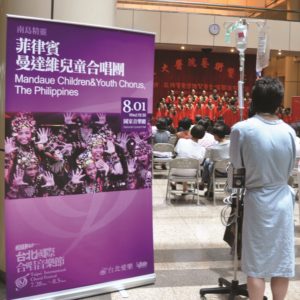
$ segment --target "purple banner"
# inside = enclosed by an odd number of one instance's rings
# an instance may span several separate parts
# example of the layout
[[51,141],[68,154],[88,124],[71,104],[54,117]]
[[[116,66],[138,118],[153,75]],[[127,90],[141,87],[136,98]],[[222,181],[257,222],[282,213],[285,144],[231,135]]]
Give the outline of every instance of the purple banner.
[[152,224],[152,206],[151,127],[149,122],[152,111],[154,52],[154,36],[142,33],[38,20],[8,17],[7,33],[6,105],[5,126],[5,207],[7,291],[8,299],[15,299],[107,283],[147,275],[154,274]]
[[122,114],[121,112],[122,120],[122,130],[125,131],[145,131],[147,127],[147,98],[132,98],[126,97],[128,98],[122,98]]

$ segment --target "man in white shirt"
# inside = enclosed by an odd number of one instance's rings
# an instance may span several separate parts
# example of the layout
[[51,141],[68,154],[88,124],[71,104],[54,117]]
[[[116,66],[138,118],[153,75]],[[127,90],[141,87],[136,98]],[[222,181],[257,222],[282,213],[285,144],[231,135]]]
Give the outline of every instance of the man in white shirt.
[[[227,136],[230,131],[229,127],[224,123],[218,123],[213,127],[212,132],[217,144],[207,149],[206,154],[206,158],[203,167],[203,172],[202,181],[205,183],[209,182],[211,175],[214,160],[215,161],[220,161],[229,160],[229,155],[230,141]],[[216,169],[216,174],[222,177],[227,176],[226,169]]]
[[202,138],[198,140],[199,145],[203,146],[206,149],[212,146],[217,144],[217,142],[212,134],[210,134],[207,130],[210,125],[210,120],[206,119],[203,119],[199,121],[198,124],[203,126],[205,129],[205,134]]
[[199,125],[195,125],[191,130],[191,134],[192,138],[190,139],[185,139],[183,138],[179,139],[177,144],[175,148],[175,152],[177,153],[177,157],[180,158],[195,158],[199,160],[201,164],[205,156],[205,148],[198,143],[198,140],[202,138],[204,136],[205,130],[203,126]]
[[[185,139],[183,138],[179,139],[177,144],[175,148],[175,152],[177,153],[177,158],[194,158],[199,160],[199,164],[201,164],[205,156],[205,152],[206,152],[205,148],[198,144],[198,140],[202,138],[204,136],[205,130],[203,126],[199,125],[195,125],[191,130],[191,134],[192,138],[190,139]],[[191,176],[195,175],[194,170],[190,170],[186,169],[187,170],[178,170],[174,172],[174,175],[183,176]],[[183,184],[183,192],[185,193],[187,190],[187,184],[185,181]]]

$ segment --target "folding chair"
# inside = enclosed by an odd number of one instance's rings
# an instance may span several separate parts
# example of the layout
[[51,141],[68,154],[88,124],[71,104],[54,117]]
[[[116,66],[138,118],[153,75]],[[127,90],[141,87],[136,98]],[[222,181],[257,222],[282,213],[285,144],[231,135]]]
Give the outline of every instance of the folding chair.
[[296,157],[296,158],[295,162],[294,167],[290,176],[292,177],[292,183],[293,187],[298,186],[299,188],[298,181],[298,166],[300,159],[300,157]]
[[170,203],[170,199],[171,183],[174,182],[188,182],[193,183],[194,190],[193,193],[193,201],[196,193],[197,196],[197,205],[201,204],[200,203],[199,193],[200,165],[200,161],[196,159],[190,158],[176,158],[169,162],[169,171],[168,178],[166,195],[166,199],[167,203]]
[[167,143],[157,143],[153,145],[153,167],[156,165],[160,165],[164,164],[168,165],[169,163],[172,159],[174,155],[174,145]]
[[224,193],[224,189],[226,185],[227,181],[227,176],[223,176],[218,175],[218,170],[220,173],[220,170],[225,173],[228,165],[229,161],[227,158],[226,160],[218,161],[214,161],[213,163],[213,167],[210,179],[210,184],[208,190],[208,198],[211,191],[213,195],[213,204],[215,207],[216,203],[216,193]]
[[173,145],[175,145],[177,141],[178,138],[177,137],[175,134],[172,134],[169,139],[169,142],[167,142]]

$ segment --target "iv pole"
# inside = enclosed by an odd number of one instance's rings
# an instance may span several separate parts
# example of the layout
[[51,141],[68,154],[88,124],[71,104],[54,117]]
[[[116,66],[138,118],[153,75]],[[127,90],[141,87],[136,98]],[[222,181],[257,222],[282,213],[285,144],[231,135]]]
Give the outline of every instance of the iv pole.
[[[205,299],[205,294],[229,294],[228,300],[234,300],[236,296],[240,296],[239,295],[248,297],[247,284],[239,284],[239,281],[237,280],[238,262],[238,240],[240,216],[239,207],[242,200],[243,194],[243,189],[237,187],[236,192],[236,197],[235,202],[232,198],[232,207],[235,208],[234,218],[235,226],[234,253],[234,259],[233,263],[234,277],[231,282],[222,277],[218,279],[218,287],[212,288],[206,288],[200,289],[200,293],[201,299]],[[235,30],[237,46],[236,47],[239,52],[240,72],[240,79],[238,82],[238,93],[240,116],[240,121],[244,120],[243,119],[244,109],[244,82],[245,56],[245,52],[247,45],[247,38],[248,24],[246,19],[241,19],[235,24],[231,23],[231,27]],[[267,300],[267,296],[264,296],[263,300]]]

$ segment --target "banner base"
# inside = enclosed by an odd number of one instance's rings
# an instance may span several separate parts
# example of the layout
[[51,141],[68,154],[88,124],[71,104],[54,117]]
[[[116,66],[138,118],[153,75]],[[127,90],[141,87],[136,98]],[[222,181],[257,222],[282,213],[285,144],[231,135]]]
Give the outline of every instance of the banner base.
[[130,278],[121,280],[108,282],[101,284],[94,285],[77,288],[50,293],[27,297],[19,298],[14,298],[17,300],[71,300],[98,295],[101,294],[113,292],[145,285],[154,284],[156,277],[155,273],[151,274]]

